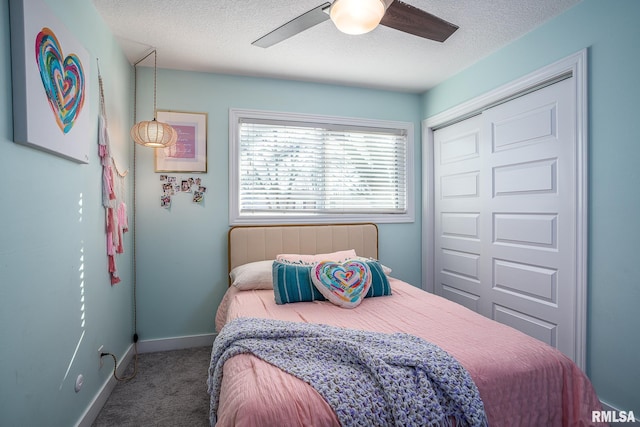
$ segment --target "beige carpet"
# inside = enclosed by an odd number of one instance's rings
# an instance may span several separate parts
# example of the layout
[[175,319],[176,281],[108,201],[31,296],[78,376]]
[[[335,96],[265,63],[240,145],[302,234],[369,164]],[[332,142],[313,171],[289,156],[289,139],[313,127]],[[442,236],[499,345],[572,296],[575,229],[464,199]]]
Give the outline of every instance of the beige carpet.
[[[191,349],[142,354],[138,355],[138,372],[135,378],[129,381],[118,383],[93,425],[93,427],[144,427],[148,426],[169,427],[187,426],[191,427],[208,426],[209,400],[206,383],[211,352],[210,346]],[[125,374],[127,377],[132,371],[133,363],[132,361]]]

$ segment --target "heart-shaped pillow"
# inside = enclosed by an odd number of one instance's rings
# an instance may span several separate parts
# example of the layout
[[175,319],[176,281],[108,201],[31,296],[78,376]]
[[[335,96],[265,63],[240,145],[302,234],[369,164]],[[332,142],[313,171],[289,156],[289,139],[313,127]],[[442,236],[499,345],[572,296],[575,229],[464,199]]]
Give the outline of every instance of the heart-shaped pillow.
[[311,275],[312,283],[325,298],[336,305],[346,308],[353,308],[358,306],[367,293],[371,284],[371,272],[369,266],[363,261],[351,259],[342,263],[331,261],[324,261],[316,263],[311,271]]

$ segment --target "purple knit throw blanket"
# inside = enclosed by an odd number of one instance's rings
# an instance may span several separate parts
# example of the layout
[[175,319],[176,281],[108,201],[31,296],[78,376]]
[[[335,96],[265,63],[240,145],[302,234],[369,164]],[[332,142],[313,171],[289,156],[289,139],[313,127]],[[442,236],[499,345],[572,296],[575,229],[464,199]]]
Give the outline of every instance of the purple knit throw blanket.
[[387,334],[342,328],[325,325],[252,318],[241,318],[229,322],[222,330],[214,342],[209,372],[208,387],[211,398],[210,422],[215,425],[224,362],[235,355],[248,352],[312,385],[332,407],[343,426],[451,426],[454,419],[456,426],[486,426],[487,422],[483,404],[476,386],[468,373],[453,357],[437,346],[413,335],[401,333]]

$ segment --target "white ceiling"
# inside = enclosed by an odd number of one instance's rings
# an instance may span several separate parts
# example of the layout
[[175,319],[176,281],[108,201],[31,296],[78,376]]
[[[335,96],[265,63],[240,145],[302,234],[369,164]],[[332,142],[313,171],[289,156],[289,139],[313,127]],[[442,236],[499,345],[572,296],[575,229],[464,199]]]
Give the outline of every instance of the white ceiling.
[[[422,93],[581,1],[577,0],[406,0],[403,1],[442,18],[461,27],[446,41],[441,44],[381,26],[366,35],[352,36],[339,32],[330,20],[266,49],[253,46],[251,42],[301,14],[322,4],[324,0],[93,0],[95,6],[113,32],[131,63],[135,63],[153,48],[157,48],[159,68],[290,79]],[[140,65],[152,65],[151,60]]]

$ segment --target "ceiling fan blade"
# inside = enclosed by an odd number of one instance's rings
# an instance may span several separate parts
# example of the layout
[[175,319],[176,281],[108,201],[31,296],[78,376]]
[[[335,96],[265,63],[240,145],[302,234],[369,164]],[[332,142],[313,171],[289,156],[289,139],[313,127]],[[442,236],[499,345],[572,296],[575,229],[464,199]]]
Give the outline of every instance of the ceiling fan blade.
[[326,2],[321,5],[297,17],[260,38],[253,42],[253,45],[265,48],[273,45],[293,36],[314,26],[329,19],[329,14],[325,12],[332,4],[328,2]]
[[380,23],[382,25],[423,38],[443,42],[460,27],[429,13],[408,4],[395,0],[388,7]]

